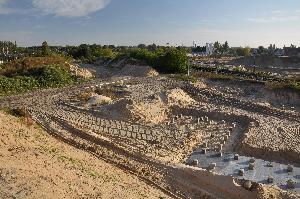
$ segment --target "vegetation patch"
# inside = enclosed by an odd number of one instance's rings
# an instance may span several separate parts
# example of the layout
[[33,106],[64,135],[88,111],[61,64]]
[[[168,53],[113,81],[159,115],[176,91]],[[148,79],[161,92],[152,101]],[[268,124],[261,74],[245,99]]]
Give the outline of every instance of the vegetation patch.
[[220,79],[237,80],[241,80],[257,82],[263,82],[269,87],[273,89],[279,89],[286,88],[300,90],[300,82],[293,79],[283,78],[273,76],[270,74],[266,72],[256,71],[257,72],[249,71],[244,71],[236,69],[232,70],[229,69],[221,66],[211,67],[194,66],[195,71],[196,70],[194,74],[196,77],[200,77],[210,79]]
[[132,58],[137,59],[146,63],[154,68],[158,71],[164,73],[186,73],[188,69],[188,58],[186,52],[183,50],[178,49],[174,48],[159,48],[155,50],[141,49],[136,49],[129,51],[128,56]]
[[74,83],[78,81],[76,77],[72,76],[65,62],[66,60],[60,57],[43,57],[45,58],[38,57],[32,58],[26,58],[12,62],[3,66],[0,70],[0,95],[7,95],[23,93],[29,91],[40,88],[58,87]]

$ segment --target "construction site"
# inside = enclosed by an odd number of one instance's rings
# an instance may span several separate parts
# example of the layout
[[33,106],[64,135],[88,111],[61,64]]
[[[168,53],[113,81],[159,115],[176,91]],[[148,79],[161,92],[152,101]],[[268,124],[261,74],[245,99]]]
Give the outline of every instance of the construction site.
[[[107,67],[102,62],[98,65],[82,65],[82,70],[88,70],[96,76],[94,80],[71,86],[34,91],[29,93],[0,98],[0,108],[5,109],[25,109],[31,119],[52,137],[75,150],[83,151],[137,178],[158,192],[143,197],[134,195],[126,196],[133,198],[225,198],[231,199],[280,198],[300,198],[300,93],[288,90],[272,90],[259,83],[252,83],[235,80],[213,80],[198,78],[196,82],[183,81],[168,75],[160,75],[148,66],[125,66],[118,64],[114,67]],[[1,158],[7,162],[7,167],[1,165],[0,186],[15,186],[14,178],[9,175],[9,161],[12,154],[1,154]],[[20,192],[13,193],[16,198],[30,197],[34,188],[23,187]],[[89,189],[83,189],[73,197],[77,198],[88,198],[97,196],[86,193]],[[4,114],[1,118],[2,137],[6,137],[5,132],[6,127]],[[9,152],[17,154],[22,152],[17,143],[15,148],[10,148]],[[1,198],[11,198],[12,192],[2,192]],[[121,198],[115,195],[104,198]],[[5,147],[5,139],[0,142]]]

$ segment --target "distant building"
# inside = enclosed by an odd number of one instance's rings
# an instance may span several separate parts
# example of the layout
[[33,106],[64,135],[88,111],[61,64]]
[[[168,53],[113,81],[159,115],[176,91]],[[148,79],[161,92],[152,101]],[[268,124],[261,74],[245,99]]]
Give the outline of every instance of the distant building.
[[3,64],[5,62],[1,60],[0,59],[0,64]]
[[213,43],[206,43],[206,54],[207,56],[212,55],[214,54],[214,50]]

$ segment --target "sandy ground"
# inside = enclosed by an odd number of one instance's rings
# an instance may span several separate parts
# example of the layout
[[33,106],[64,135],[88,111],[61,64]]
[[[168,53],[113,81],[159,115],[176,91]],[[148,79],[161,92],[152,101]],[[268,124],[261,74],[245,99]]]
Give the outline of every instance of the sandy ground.
[[158,198],[162,197],[167,198],[165,194],[148,185],[136,177],[85,152],[72,147],[57,140],[52,137],[35,125],[28,127],[23,120],[0,113],[0,198],[98,198]]
[[[219,176],[209,172],[184,165],[188,156],[200,145],[206,145],[211,150],[218,152],[226,151],[242,153],[248,153],[257,157],[266,156],[266,151],[269,158],[282,161],[290,161],[286,156],[290,150],[285,151],[279,160],[273,147],[266,144],[271,143],[278,148],[282,147],[280,138],[263,142],[261,138],[271,139],[273,130],[289,129],[299,124],[298,114],[287,110],[279,110],[275,107],[263,105],[244,96],[239,89],[226,88],[226,84],[222,84],[225,90],[210,82],[199,82],[193,85],[166,77],[135,77],[120,85],[115,79],[96,80],[83,86],[75,86],[71,88],[51,89],[22,96],[4,98],[0,104],[0,107],[26,107],[35,121],[55,137],[77,148],[72,148],[67,145],[56,146],[58,142],[48,138],[43,142],[36,136],[31,137],[26,134],[24,144],[15,143],[15,148],[11,148],[10,140],[16,136],[9,134],[3,139],[8,155],[3,155],[9,164],[17,168],[14,172],[7,167],[6,173],[15,172],[26,167],[22,162],[33,157],[37,158],[26,164],[37,170],[22,171],[18,173],[29,177],[32,173],[39,174],[36,178],[36,184],[48,183],[39,188],[52,187],[51,181],[43,180],[48,178],[55,182],[54,187],[64,187],[54,193],[59,193],[63,190],[62,196],[94,198],[100,193],[102,198],[119,198],[124,196],[130,198],[140,198],[139,192],[147,198],[157,198],[162,194],[141,181],[88,154],[80,159],[81,155],[72,153],[85,154],[84,150],[113,165],[117,165],[148,183],[156,186],[173,198],[228,198],[232,199],[281,198],[297,198],[292,195],[275,188],[270,188],[259,185],[250,190],[243,188],[241,182],[236,182],[231,176]],[[88,92],[96,92],[97,88],[104,93],[114,95],[112,103],[88,106],[85,100],[78,98]],[[262,150],[253,154],[254,149],[245,147],[248,142],[252,148],[256,143],[260,149],[268,147],[270,151]],[[12,193],[17,194],[24,192],[18,190],[36,190],[37,184],[26,189],[20,188]],[[293,149],[298,155],[297,144],[289,144],[289,149]],[[19,129],[18,125],[12,123],[13,127],[0,127],[7,130],[12,129]],[[49,153],[52,161],[49,168],[43,157],[48,160]],[[286,133],[286,143],[293,139]],[[68,175],[71,180],[65,180],[61,175]],[[51,171],[47,178],[43,176],[46,171]],[[111,76],[119,71],[108,71]],[[12,188],[3,188],[10,193]],[[125,179],[120,181],[121,175],[125,175]],[[257,137],[259,143],[250,137]],[[26,183],[22,181],[21,185],[26,187]],[[15,158],[11,159],[12,154],[16,154]],[[3,123],[10,122],[3,119]],[[3,184],[11,186],[8,182]],[[300,160],[296,158],[294,162]],[[38,146],[33,145],[37,142]]]

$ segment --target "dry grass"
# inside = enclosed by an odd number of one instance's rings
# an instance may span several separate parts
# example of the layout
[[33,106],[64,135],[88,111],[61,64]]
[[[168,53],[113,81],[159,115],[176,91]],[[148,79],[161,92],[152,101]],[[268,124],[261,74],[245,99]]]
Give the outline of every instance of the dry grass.
[[47,65],[55,65],[57,64],[69,69],[67,64],[66,63],[66,59],[62,57],[58,56],[51,56],[47,57],[27,57],[13,61],[3,65],[2,69],[0,71],[0,75],[9,76],[16,74],[24,74],[31,70]]

